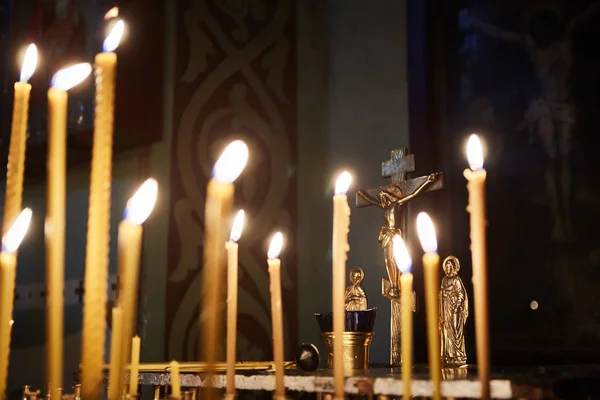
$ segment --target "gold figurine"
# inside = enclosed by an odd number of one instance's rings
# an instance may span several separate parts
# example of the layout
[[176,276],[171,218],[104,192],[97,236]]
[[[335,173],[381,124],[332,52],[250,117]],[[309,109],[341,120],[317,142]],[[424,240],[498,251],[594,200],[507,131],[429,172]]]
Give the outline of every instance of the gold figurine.
[[364,277],[364,272],[361,268],[357,267],[350,270],[349,277],[351,284],[346,287],[345,294],[345,311],[362,311],[367,310],[367,296],[362,284]]
[[367,191],[360,190],[356,193],[367,202],[383,209],[385,225],[380,230],[378,239],[381,244],[384,254],[384,259],[387,272],[391,286],[390,287],[389,296],[394,298],[398,297],[399,270],[396,263],[393,246],[393,237],[397,235],[404,237],[402,230],[397,226],[396,217],[397,210],[403,206],[415,197],[430,184],[436,181],[439,176],[438,172],[429,175],[425,181],[417,187],[415,191],[409,194],[404,194],[401,189],[394,185],[390,185],[383,188],[377,194],[377,198],[372,197]]
[[458,259],[453,256],[448,256],[443,263],[443,269],[446,275],[442,279],[439,297],[440,318],[441,356],[442,362],[447,365],[462,365],[466,364],[467,358],[465,346],[464,326],[468,317],[468,300],[467,293],[461,279],[458,275],[460,264]]

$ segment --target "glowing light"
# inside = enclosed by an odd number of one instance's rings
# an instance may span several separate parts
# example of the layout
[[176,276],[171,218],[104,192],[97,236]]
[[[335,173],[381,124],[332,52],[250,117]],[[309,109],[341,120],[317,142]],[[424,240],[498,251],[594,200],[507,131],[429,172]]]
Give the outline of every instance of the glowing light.
[[119,7],[115,6],[108,10],[107,12],[104,16],[104,20],[108,20],[113,18],[117,18],[119,15]]
[[425,253],[437,253],[437,240],[436,236],[435,227],[431,219],[427,213],[422,212],[417,215],[417,228],[418,234],[422,248]]
[[107,36],[103,44],[103,52],[112,52],[117,48],[119,44],[124,31],[124,23],[121,19],[115,23],[115,24],[111,31]]
[[536,300],[532,300],[530,304],[530,308],[535,311],[536,310],[539,308],[539,305],[537,301]]
[[273,237],[267,254],[269,259],[276,259],[278,258],[280,253],[283,246],[283,236],[281,232],[277,232]]
[[24,237],[29,227],[32,216],[32,212],[30,208],[24,208],[21,212],[11,227],[4,236],[2,240],[2,250],[7,252],[12,253],[16,252]]
[[412,264],[412,261],[405,243],[401,236],[397,235],[393,239],[393,244],[394,254],[397,266],[399,270],[403,273],[410,273]]
[[346,171],[343,171],[339,176],[336,182],[335,190],[335,194],[337,195],[346,194],[347,191],[351,183],[352,179],[352,178],[351,174]]
[[215,179],[225,183],[230,183],[236,180],[246,165],[248,158],[248,149],[245,143],[239,139],[229,144],[217,161],[214,166],[213,173]]
[[37,64],[37,60],[38,56],[37,48],[35,44],[30,44],[26,50],[22,67],[20,77],[20,82],[26,82],[30,79],[34,72]]
[[150,178],[144,182],[136,192],[128,201],[125,213],[125,218],[132,223],[140,225],[145,221],[152,211],[156,201],[158,188],[157,180]]
[[240,239],[244,224],[245,217],[245,213],[244,210],[239,210],[233,223],[231,232],[230,237],[230,241],[232,242],[236,242]]
[[482,146],[479,138],[476,134],[472,134],[469,139],[467,145],[467,157],[471,170],[475,171],[483,169],[483,155]]
[[58,89],[66,91],[70,89],[80,83],[84,80],[91,74],[92,68],[89,63],[81,63],[62,69],[55,73],[52,79],[52,86]]

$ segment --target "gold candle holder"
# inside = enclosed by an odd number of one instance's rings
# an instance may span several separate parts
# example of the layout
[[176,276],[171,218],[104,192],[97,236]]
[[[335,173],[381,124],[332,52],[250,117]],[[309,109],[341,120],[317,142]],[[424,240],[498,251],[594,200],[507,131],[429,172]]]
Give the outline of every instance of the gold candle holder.
[[[347,331],[342,333],[342,347],[344,374],[349,375],[355,370],[365,370],[369,368],[370,347],[374,334],[373,332],[349,332]],[[333,368],[335,334],[332,332],[323,332],[322,338],[326,345],[328,350],[327,363],[327,368]]]

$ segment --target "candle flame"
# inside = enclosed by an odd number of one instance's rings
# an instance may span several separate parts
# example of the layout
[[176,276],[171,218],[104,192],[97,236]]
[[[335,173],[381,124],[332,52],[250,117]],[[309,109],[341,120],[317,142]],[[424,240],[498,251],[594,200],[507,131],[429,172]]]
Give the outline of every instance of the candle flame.
[[153,178],[149,178],[144,182],[136,192],[128,201],[125,213],[125,218],[132,223],[140,225],[145,221],[152,211],[156,201],[158,186],[157,181]]
[[245,217],[245,213],[244,210],[239,210],[233,223],[231,232],[230,237],[230,241],[232,242],[236,242],[240,239],[244,224]]
[[32,210],[29,208],[24,208],[21,212],[13,224],[2,239],[2,250],[11,253],[15,253],[20,245],[28,229],[31,220],[32,214]]
[[475,171],[483,168],[483,155],[482,146],[479,138],[476,134],[472,134],[469,139],[467,145],[467,157],[471,170]]
[[92,68],[89,63],[81,63],[62,69],[55,73],[52,79],[52,85],[58,89],[65,91],[70,89],[80,83],[84,80],[91,74]]
[[335,194],[338,195],[345,195],[351,183],[352,179],[352,177],[350,173],[346,171],[343,171],[339,176],[336,182],[335,190]]
[[32,43],[27,48],[25,54],[20,76],[20,82],[26,82],[30,79],[34,72],[36,67],[37,63],[38,54],[36,45]]
[[103,52],[113,52],[117,48],[119,44],[124,31],[124,23],[122,20],[118,20],[115,24],[111,31],[107,36],[103,44]]
[[400,235],[395,235],[393,239],[393,247],[395,260],[398,268],[402,273],[410,273],[412,264],[412,261],[405,243]]
[[117,6],[115,6],[108,10],[104,16],[104,20],[107,20],[118,17],[119,15],[119,7]]
[[425,253],[436,253],[438,248],[435,227],[429,215],[425,212],[420,212],[417,217],[417,229],[419,238],[423,249]]
[[217,161],[214,166],[213,173],[215,179],[221,182],[230,183],[236,180],[244,168],[248,159],[248,149],[245,143],[239,139],[229,144]]
[[278,233],[275,233],[271,241],[271,243],[268,252],[268,258],[271,259],[276,259],[278,258],[280,253],[283,246],[283,236],[281,232],[276,232]]

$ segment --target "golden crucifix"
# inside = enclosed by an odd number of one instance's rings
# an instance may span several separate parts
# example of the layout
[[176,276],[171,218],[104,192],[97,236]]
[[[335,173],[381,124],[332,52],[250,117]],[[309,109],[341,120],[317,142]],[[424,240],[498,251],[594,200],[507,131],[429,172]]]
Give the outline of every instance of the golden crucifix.
[[385,265],[389,279],[382,279],[382,295],[391,301],[390,338],[390,364],[395,365],[401,365],[400,329],[401,313],[399,287],[399,273],[394,256],[392,240],[395,235],[400,235],[406,239],[406,204],[422,192],[438,190],[443,188],[443,177],[441,173],[437,173],[408,180],[406,178],[407,173],[415,170],[414,155],[408,155],[408,149],[399,149],[391,151],[391,159],[382,163],[382,177],[392,179],[392,183],[386,186],[358,191],[356,198],[357,207],[362,207],[374,205],[384,209],[384,225],[380,230],[378,239],[383,249]]

